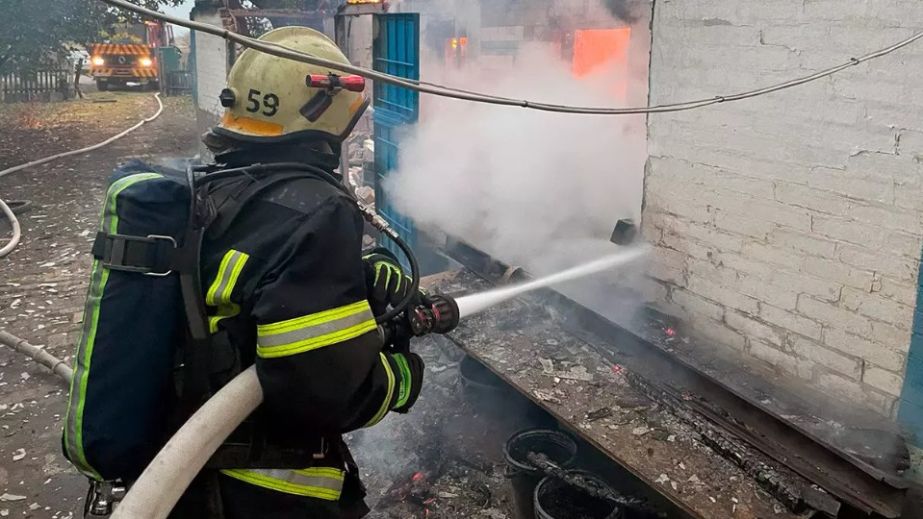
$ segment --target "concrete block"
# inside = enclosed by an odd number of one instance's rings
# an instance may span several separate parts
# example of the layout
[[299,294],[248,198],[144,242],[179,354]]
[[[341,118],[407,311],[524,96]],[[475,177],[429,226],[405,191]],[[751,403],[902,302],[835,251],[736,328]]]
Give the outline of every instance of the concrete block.
[[774,285],[799,294],[808,294],[818,299],[833,302],[839,300],[841,291],[843,285],[837,282],[823,279],[802,272],[796,273],[788,271],[777,270],[773,272],[770,278],[770,282]]
[[825,238],[815,233],[808,233],[796,231],[788,228],[780,227],[772,231],[768,239],[770,244],[784,249],[793,250],[798,253],[829,258],[835,258],[836,242]]
[[648,265],[647,275],[654,279],[669,283],[675,286],[679,286],[681,287],[686,285],[685,275],[684,270],[670,267],[655,262]]
[[689,280],[688,289],[695,293],[700,295],[713,301],[719,301],[724,305],[729,308],[735,309],[748,314],[755,314],[759,308],[758,300],[731,289],[698,277],[691,276]]
[[648,185],[645,189],[645,212],[659,212],[676,216],[695,222],[707,223],[711,222],[713,216],[707,203],[700,201],[688,199],[675,193],[660,192]]
[[832,303],[820,301],[809,296],[803,294],[798,297],[797,311],[801,315],[826,326],[843,327],[848,331],[855,334],[866,336],[871,332],[871,324],[868,319],[852,311],[840,307]]
[[659,241],[660,245],[665,248],[671,249],[688,256],[703,260],[708,260],[712,253],[713,249],[709,247],[688,239],[686,235],[679,235],[665,231]]
[[911,329],[914,309],[912,306],[902,304],[894,300],[882,298],[877,294],[860,291],[850,287],[843,288],[840,305],[845,308],[871,318],[893,325],[898,328]]
[[777,330],[761,322],[756,320],[751,316],[742,314],[735,311],[726,311],[724,317],[727,326],[734,330],[751,339],[761,340],[780,348],[783,346],[783,335]]
[[853,199],[886,203],[891,204],[894,199],[893,183],[889,181],[876,180],[852,177],[844,171],[830,168],[819,167],[813,169],[806,179],[809,186],[829,191]]
[[923,211],[923,190],[918,187],[914,187],[910,188],[895,189],[894,205],[897,207],[917,211]]
[[906,354],[895,350],[892,346],[876,343],[847,332],[841,328],[829,327],[824,329],[822,342],[826,347],[877,365],[885,369],[897,372],[903,369],[906,361]]
[[902,280],[912,280],[916,278],[918,270],[918,264],[908,258],[891,254],[885,254],[878,250],[872,250],[862,247],[850,245],[845,245],[838,248],[837,259],[844,263],[863,270],[879,272],[883,275],[889,275]]
[[865,383],[888,394],[899,397],[903,384],[903,376],[874,366],[870,366],[865,369],[862,379]]
[[691,257],[687,263],[687,271],[690,277],[695,277],[708,280],[725,287],[734,287],[738,284],[739,273],[731,269],[723,267],[718,264],[711,261],[702,261]]
[[813,212],[837,215],[843,215],[847,213],[849,206],[849,200],[836,194],[802,185],[785,182],[776,183],[775,194],[775,199],[780,202],[794,206],[809,209]]
[[746,338],[742,335],[731,329],[723,322],[702,319],[694,323],[697,334],[708,340],[734,349],[743,353],[746,345]]
[[851,2],[845,3],[840,0],[806,0],[803,4],[803,17],[808,21],[842,22],[844,18],[859,19],[866,18],[870,9],[870,4],[863,2]]
[[713,302],[705,299],[689,291],[681,289],[676,289],[671,294],[671,300],[688,312],[704,316],[716,321],[722,321],[724,314],[724,307]]
[[900,255],[915,261],[919,260],[921,248],[923,248],[923,242],[919,234],[911,234],[899,231],[894,231],[889,233],[883,238],[884,244],[883,243],[884,250]]
[[872,390],[860,383],[833,372],[819,372],[815,379],[815,383],[819,388],[852,405],[867,408],[883,416],[890,416],[895,398],[894,396]]
[[751,242],[744,245],[741,255],[757,258],[765,262],[796,270],[803,264],[804,256],[792,251],[786,251],[779,248],[764,244]]
[[923,216],[917,211],[906,210],[892,205],[868,205],[857,202],[852,202],[844,216],[866,224],[874,225],[887,229],[897,230],[917,235],[923,235]]
[[749,340],[749,352],[752,356],[769,364],[784,373],[806,379],[811,377],[813,368],[817,364],[807,359],[802,359],[792,354],[786,353],[766,343],[756,340]]
[[921,114],[923,114],[923,107],[916,105],[909,105],[896,103],[892,100],[884,102],[866,101],[864,103],[866,107],[864,120],[867,124],[876,126],[882,128],[920,128]]
[[863,363],[861,359],[844,355],[838,352],[828,349],[816,342],[799,337],[796,337],[793,342],[793,349],[796,354],[857,381],[861,379]]
[[879,279],[878,294],[884,297],[892,300],[900,304],[911,307],[916,307],[918,292],[918,288],[917,283],[896,280],[889,277],[883,277]]
[[711,245],[717,250],[728,252],[736,252],[740,251],[743,245],[743,240],[740,236],[736,236],[709,226],[691,224],[681,232],[697,240],[701,243]]
[[768,280],[771,276],[779,267],[762,261],[758,258],[751,256],[745,257],[739,254],[731,253],[721,253],[716,256],[717,264],[755,277]]
[[782,328],[816,340],[821,340],[822,336],[822,325],[816,321],[768,304],[761,304],[758,316],[764,321]]
[[911,337],[911,330],[904,328],[900,328],[889,324],[871,320],[869,329],[860,335],[873,341],[888,346],[896,351],[906,353],[909,349]]
[[838,261],[815,257],[806,257],[802,267],[803,272],[817,276],[818,278],[830,280],[846,286],[850,286],[864,290],[871,290],[873,280],[874,276],[873,272],[856,269]]
[[766,200],[720,193],[705,193],[701,195],[711,204],[715,206],[719,211],[776,224],[803,231],[809,231],[811,227],[811,215],[807,210],[801,209],[771,200]]
[[764,240],[774,227],[772,223],[768,221],[718,210],[715,215],[715,226],[720,230],[729,233],[755,238],[759,240]]
[[868,178],[897,181],[908,180],[916,180],[920,172],[920,165],[914,161],[897,154],[900,146],[899,131],[895,131],[895,149],[893,153],[859,153],[850,157],[846,167],[852,172],[860,174]]
[[[897,154],[907,160],[912,161],[917,168],[923,167],[923,137],[923,130],[916,130],[902,129],[899,133],[899,137]],[[923,58],[917,63],[923,67]]]
[[879,248],[883,245],[884,237],[879,226],[866,224],[842,218],[817,215],[812,219],[812,233],[834,240],[858,245],[869,248]]
[[752,276],[740,275],[739,288],[740,292],[761,301],[777,307],[789,310],[794,310],[796,306],[798,294],[793,287],[788,287],[771,284],[762,279]]

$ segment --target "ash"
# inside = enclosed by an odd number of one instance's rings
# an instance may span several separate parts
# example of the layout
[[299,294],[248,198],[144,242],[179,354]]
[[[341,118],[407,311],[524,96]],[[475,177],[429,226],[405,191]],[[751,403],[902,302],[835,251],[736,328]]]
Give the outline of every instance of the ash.
[[502,449],[507,438],[517,431],[538,424],[531,416],[536,408],[510,391],[493,401],[468,399],[459,376],[459,364],[464,355],[454,344],[441,336],[415,341],[413,348],[427,362],[423,393],[408,415],[392,414],[377,426],[347,435],[346,440],[352,449],[368,493],[367,502],[372,509],[371,518],[455,518],[462,517],[499,519],[513,517],[511,496],[506,477]]

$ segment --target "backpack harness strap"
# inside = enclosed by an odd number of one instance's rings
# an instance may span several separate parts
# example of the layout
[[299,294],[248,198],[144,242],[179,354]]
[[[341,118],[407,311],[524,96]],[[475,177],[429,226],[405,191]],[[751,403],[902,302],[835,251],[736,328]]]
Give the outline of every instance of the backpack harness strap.
[[149,235],[145,237],[98,232],[92,248],[92,255],[102,263],[103,267],[114,270],[139,273],[152,276],[169,276],[178,266],[175,262],[175,254],[178,247],[176,239],[170,236],[156,235]]

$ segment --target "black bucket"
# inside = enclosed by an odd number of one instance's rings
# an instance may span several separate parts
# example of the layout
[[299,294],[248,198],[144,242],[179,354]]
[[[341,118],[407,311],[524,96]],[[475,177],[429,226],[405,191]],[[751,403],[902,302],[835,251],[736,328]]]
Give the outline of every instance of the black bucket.
[[532,429],[517,433],[510,437],[504,446],[504,456],[507,463],[512,487],[516,517],[520,519],[532,519],[535,514],[533,497],[536,486],[545,474],[529,463],[527,457],[530,452],[546,455],[549,460],[560,467],[569,467],[577,457],[577,444],[570,436],[559,431],[539,429]]
[[503,380],[469,356],[465,356],[460,363],[459,372],[462,388],[466,398],[471,402],[477,404],[479,408],[494,408],[501,410],[506,408],[506,404],[510,397],[510,392]]
[[[550,476],[541,480],[534,489],[534,519],[618,519],[623,517],[619,507],[615,502],[590,494],[586,490],[570,484],[558,478]],[[570,471],[569,474],[577,475],[589,485],[599,490],[601,494],[613,493],[611,487],[604,481],[591,473],[584,471]]]

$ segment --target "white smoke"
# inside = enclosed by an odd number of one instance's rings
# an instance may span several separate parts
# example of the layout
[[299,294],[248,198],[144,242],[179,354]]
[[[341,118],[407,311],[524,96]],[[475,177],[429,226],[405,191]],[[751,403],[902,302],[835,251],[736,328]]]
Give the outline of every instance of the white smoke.
[[[419,123],[403,141],[399,162],[400,166],[385,186],[400,211],[412,217],[422,230],[445,233],[464,240],[510,264],[520,264],[538,273],[571,264],[576,260],[613,252],[607,241],[618,218],[639,218],[646,147],[644,119],[640,117],[587,116],[559,114],[426,97]],[[426,66],[427,77],[440,76],[458,87],[505,96],[572,105],[617,106],[621,104],[613,87],[620,79],[610,66],[578,79],[571,72],[571,64],[560,58],[560,51],[539,43],[522,46],[512,66],[502,70],[475,62],[461,70],[434,74],[438,67]]]

